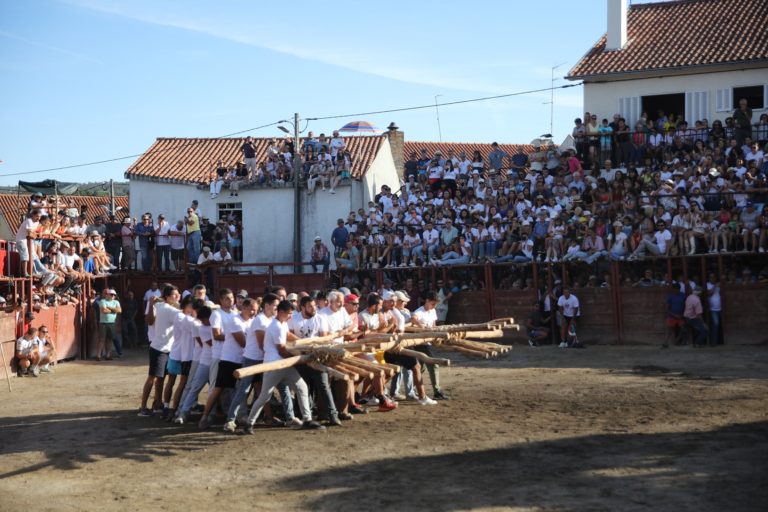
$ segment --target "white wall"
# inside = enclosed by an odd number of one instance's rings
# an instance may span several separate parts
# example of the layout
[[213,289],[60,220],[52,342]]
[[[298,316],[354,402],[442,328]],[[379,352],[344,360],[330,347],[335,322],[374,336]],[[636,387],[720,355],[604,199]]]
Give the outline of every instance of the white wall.
[[[584,83],[584,110],[597,115],[599,119],[606,118],[610,120],[613,114],[618,112],[626,116],[631,114],[619,111],[619,98],[628,98],[652,95],[707,91],[705,113],[698,118],[706,118],[711,122],[716,119],[723,120],[732,113],[732,108],[727,111],[717,112],[717,91],[721,89],[768,84],[768,69],[748,70],[654,78],[647,78],[599,83]],[[756,122],[760,114],[767,110],[754,110]],[[685,119],[691,124],[698,119]],[[636,121],[629,118],[628,122]]]
[[364,205],[361,207],[367,207],[367,202],[373,200],[376,194],[380,192],[381,186],[386,184],[391,188],[393,192],[398,192],[400,185],[400,179],[394,161],[390,147],[389,140],[385,138],[378,153],[365,176],[363,180],[364,194]]

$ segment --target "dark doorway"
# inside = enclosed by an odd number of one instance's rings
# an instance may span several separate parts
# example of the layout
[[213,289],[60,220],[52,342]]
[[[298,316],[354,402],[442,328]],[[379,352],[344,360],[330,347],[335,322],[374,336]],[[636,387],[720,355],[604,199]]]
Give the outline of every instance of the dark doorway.
[[761,109],[765,108],[764,88],[762,84],[757,86],[737,87],[733,88],[733,104],[732,108],[735,109],[739,108],[739,100],[743,98],[747,99],[749,107],[753,109]]
[[658,111],[662,110],[665,115],[674,114],[676,120],[683,120],[685,117],[685,93],[677,93],[675,94],[653,95],[641,97],[642,110],[647,113],[649,119],[655,121],[659,118]]

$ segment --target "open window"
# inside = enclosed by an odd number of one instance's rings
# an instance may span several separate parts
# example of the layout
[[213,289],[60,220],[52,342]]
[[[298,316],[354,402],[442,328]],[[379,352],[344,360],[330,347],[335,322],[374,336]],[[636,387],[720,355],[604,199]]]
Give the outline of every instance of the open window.
[[747,99],[748,105],[753,110],[766,108],[765,99],[765,91],[766,87],[762,85],[755,85],[757,86],[734,87],[732,90],[732,108],[735,109],[739,107],[739,101],[743,98]]
[[675,94],[651,95],[641,97],[642,106],[642,110],[647,113],[649,119],[656,121],[659,117],[659,111],[663,111],[664,115],[674,114],[676,120],[685,118],[685,93],[673,93]]

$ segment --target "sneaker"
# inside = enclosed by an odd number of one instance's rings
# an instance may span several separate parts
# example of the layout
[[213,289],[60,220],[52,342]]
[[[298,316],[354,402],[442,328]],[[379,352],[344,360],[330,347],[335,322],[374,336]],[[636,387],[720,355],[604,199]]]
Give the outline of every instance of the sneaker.
[[761,247],[758,250],[759,253],[765,253],[765,248]]
[[449,400],[449,397],[446,395],[440,390],[434,392],[433,397],[436,400]]
[[404,401],[408,398],[403,394],[399,393],[394,395],[394,399],[398,401]]
[[356,404],[350,405],[349,412],[349,413],[354,414],[358,414],[363,415],[361,414],[366,414],[369,412],[364,408],[363,408]]
[[567,346],[568,346],[566,342],[562,342],[559,344],[559,348],[567,348]]
[[39,377],[40,373],[40,372],[39,368],[36,367],[32,369],[31,374],[34,377]]
[[243,429],[242,431],[243,435],[253,435],[254,433],[254,426],[251,424],[247,424]]
[[409,394],[408,396],[407,394],[406,400],[411,401],[418,401],[419,399],[417,395],[415,394]]
[[50,364],[47,364],[40,368],[40,371],[44,373],[51,373],[52,371],[49,365]]
[[350,421],[354,418],[351,414],[343,412],[339,412],[338,414],[338,418],[343,421]]
[[432,399],[425,395],[424,399],[419,399],[418,402],[421,405],[437,405],[437,401]]
[[230,420],[225,423],[223,427],[223,431],[227,433],[234,433],[236,430],[237,425],[236,425],[235,421]]
[[386,412],[391,411],[397,408],[397,403],[393,401],[389,400],[385,400],[384,402],[379,405],[378,411],[381,412]]
[[303,430],[324,430],[327,428],[326,427],[315,421],[309,420],[311,421],[306,421],[302,423],[301,428]]
[[207,430],[211,423],[209,419],[206,417],[202,417],[198,423],[198,428],[201,430]]
[[343,425],[338,415],[331,415],[329,419],[328,420],[328,425],[331,426],[339,426]]
[[153,414],[151,410],[147,408],[143,407],[139,409],[137,416],[142,417],[149,417],[153,416]]
[[165,406],[162,409],[161,414],[162,415],[160,415],[162,419],[166,419],[168,417],[169,413],[169,408]]
[[176,424],[181,425],[185,424],[186,420],[184,416],[183,415],[179,415],[174,418],[173,423]]
[[528,339],[528,343],[530,347],[537,347],[538,345],[536,341],[532,339]]
[[285,427],[301,427],[303,423],[299,418],[293,417],[290,421],[286,421],[284,424]]
[[166,417],[165,420],[169,422],[172,422],[176,415],[176,410],[174,409],[169,409]]
[[368,398],[363,398],[359,400],[359,403],[365,405],[372,406],[379,405],[380,403],[379,399],[378,399],[374,397],[366,397]]

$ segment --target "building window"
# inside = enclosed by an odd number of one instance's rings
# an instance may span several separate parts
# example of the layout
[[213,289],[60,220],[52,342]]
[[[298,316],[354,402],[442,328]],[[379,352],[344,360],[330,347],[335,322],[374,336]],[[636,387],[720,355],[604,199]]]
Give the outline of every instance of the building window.
[[218,203],[217,208],[218,212],[217,217],[217,222],[221,220],[229,221],[226,226],[226,232],[222,241],[215,240],[213,244],[218,245],[225,241],[229,250],[230,250],[235,261],[242,261],[243,223],[242,206],[241,202],[232,203]]
[[670,114],[674,115],[675,121],[685,119],[685,93],[676,93],[673,94],[641,96],[641,103],[642,111],[646,112],[648,119],[653,120],[654,122],[658,120],[661,114],[669,118]]
[[748,102],[748,106],[754,110],[757,109],[765,109],[765,89],[763,85],[755,85],[757,86],[737,87],[733,87],[733,109],[739,108],[739,99],[746,98]]

